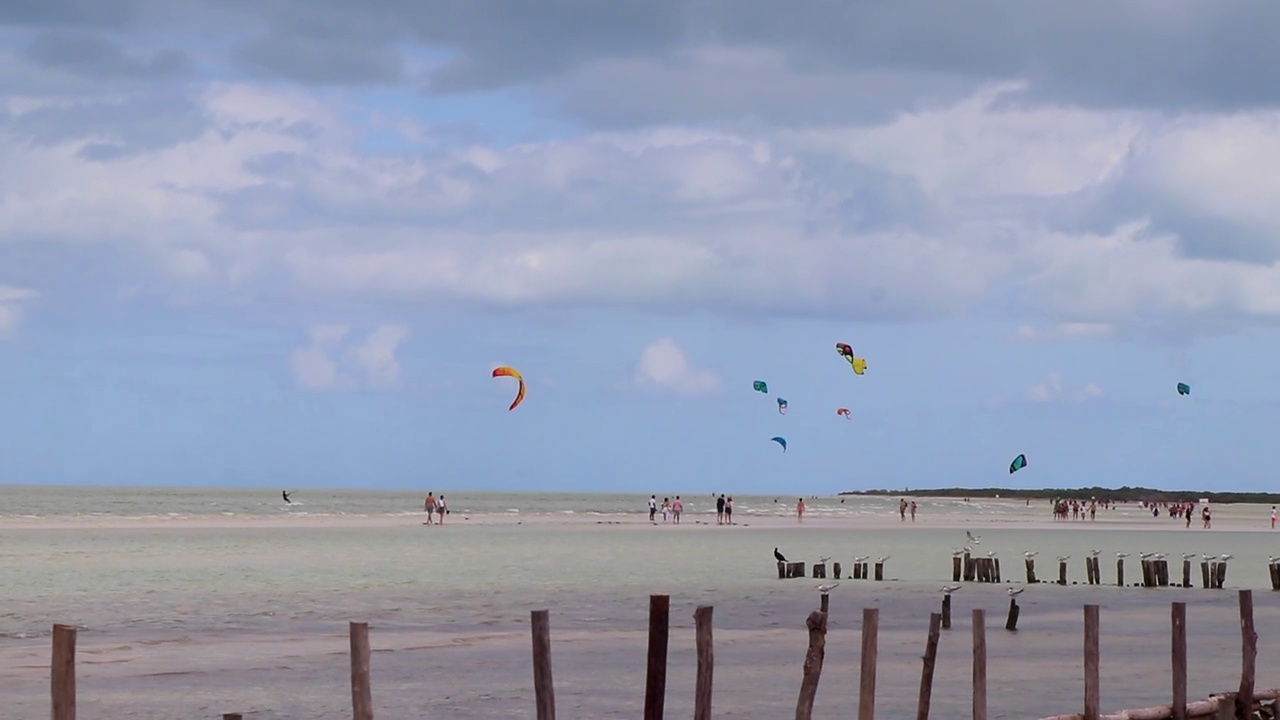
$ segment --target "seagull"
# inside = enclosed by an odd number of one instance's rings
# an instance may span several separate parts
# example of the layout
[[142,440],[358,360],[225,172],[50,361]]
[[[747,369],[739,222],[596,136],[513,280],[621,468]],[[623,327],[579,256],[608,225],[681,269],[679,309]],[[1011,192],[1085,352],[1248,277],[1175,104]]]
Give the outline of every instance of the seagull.
[[1232,558],[1234,556],[1231,554],[1223,554],[1220,556],[1220,560],[1224,562]]
[[1269,563],[1272,564],[1280,563],[1280,556],[1269,556]]
[[945,594],[949,595],[953,592],[961,588],[961,585],[956,584],[954,585],[947,585],[943,586],[942,590]]
[[1017,588],[1009,587],[1007,590],[1007,594],[1012,598],[1024,592],[1025,588]]
[[1116,555],[1118,558],[1122,558],[1129,557],[1131,553],[1121,552],[1117,552]]
[[786,559],[783,554],[781,554],[779,550],[776,546],[774,550],[774,555],[775,559],[779,562],[786,562]]
[[1039,552],[1028,551],[1024,551],[1024,555],[1027,559],[1031,559],[1037,556]]
[[1150,558],[1156,554],[1154,553],[1148,553],[1140,552],[1139,554],[1141,559],[1145,560]]
[[816,589],[822,594],[827,594],[833,589],[839,586],[840,582],[833,582],[816,586]]
[[854,560],[855,563],[862,563],[868,560],[870,556],[861,556],[859,557],[855,557]]
[[1099,556],[1101,552],[1100,550],[1094,549],[1089,551],[1090,556],[1095,558]]
[[996,554],[996,551],[992,550],[987,552],[987,556],[990,557],[994,558]]
[[1202,556],[1203,561],[1208,561],[1216,559],[1215,556],[1206,553],[1202,554]]
[[1181,555],[1182,559],[1187,560],[1193,559],[1196,555],[1196,553],[1184,553]]
[[1057,560],[1060,562],[1064,562],[1069,559],[1070,559],[1071,555],[1067,555],[1063,556],[1057,556]]
[[1158,553],[1153,553],[1153,558],[1156,560],[1163,560],[1167,557],[1165,553],[1156,552]]
[[819,562],[821,563],[825,563],[829,561],[830,561],[831,557],[829,556],[820,556],[819,558]]
[[980,544],[980,537],[982,536],[977,536],[973,535],[970,531],[966,531],[966,535],[970,542],[974,544]]
[[960,557],[967,551],[962,549],[952,549],[952,557]]
[[878,564],[882,564],[892,557],[888,555],[885,556],[877,558],[877,562]]

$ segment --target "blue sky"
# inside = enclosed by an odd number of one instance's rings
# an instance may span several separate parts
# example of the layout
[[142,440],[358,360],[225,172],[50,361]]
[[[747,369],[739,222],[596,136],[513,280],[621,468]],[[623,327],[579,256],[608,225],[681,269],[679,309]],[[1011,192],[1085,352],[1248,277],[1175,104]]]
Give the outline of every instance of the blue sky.
[[[0,482],[21,483],[812,493],[883,487],[1128,485],[1270,492],[1280,448],[1270,437],[1280,408],[1280,204],[1280,79],[1254,69],[1277,66],[1274,3],[1084,2],[1052,8],[1017,2],[820,4],[643,2],[586,10],[578,3],[282,1],[261,4],[122,2],[28,4],[0,1],[0,373]],[[508,413],[514,381],[489,377],[499,363],[521,368],[530,387],[524,405]],[[858,378],[834,351],[847,341],[870,365]],[[1006,467],[1021,452],[1030,466],[1011,477]]]

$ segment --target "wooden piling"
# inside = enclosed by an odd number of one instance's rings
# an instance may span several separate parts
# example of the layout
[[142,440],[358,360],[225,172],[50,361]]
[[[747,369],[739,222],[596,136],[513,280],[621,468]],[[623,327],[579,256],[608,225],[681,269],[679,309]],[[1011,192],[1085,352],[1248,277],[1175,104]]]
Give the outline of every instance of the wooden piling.
[[1099,651],[1099,605],[1084,605],[1085,630],[1084,639],[1084,665],[1085,683],[1084,712],[1085,720],[1098,720],[1100,709],[1100,674]]
[[222,720],[242,720],[242,713],[222,713]]
[[1085,557],[1086,571],[1086,582],[1089,586],[1095,584],[1093,572],[1093,558],[1089,557]]
[[973,659],[972,678],[973,691],[972,706],[973,720],[987,720],[986,663],[985,610],[974,608],[972,612]]
[[783,561],[777,561],[777,567],[778,575],[779,579],[785,579],[789,576],[787,575],[788,567],[787,563]]
[[1122,587],[1124,586],[1124,558],[1117,558],[1117,586]]
[[367,622],[349,622],[349,628],[351,663],[351,687],[353,716],[353,720],[373,720],[370,675],[370,649]]
[[1067,564],[1065,560],[1059,561],[1059,573],[1058,584],[1063,585],[1067,585]]
[[51,675],[51,720],[76,720],[76,688],[75,665],[77,628],[72,625],[54,624],[52,638]]
[[1187,660],[1185,602],[1173,602],[1171,610],[1171,622],[1172,626],[1171,639],[1172,691],[1172,720],[1187,720]]
[[712,606],[699,606],[694,613],[697,663],[694,720],[711,720],[714,656],[713,651],[712,622],[713,610]]
[[963,556],[963,579],[967,582],[971,582],[975,580],[975,565],[970,553],[966,551]]
[[815,579],[826,579],[826,564],[821,562],[819,563],[815,563],[812,568],[812,577]]
[[1142,579],[1142,587],[1147,588],[1154,586],[1151,561],[1147,559],[1142,559],[1140,563]]
[[1270,577],[1272,590],[1276,591],[1280,590],[1280,564],[1271,561],[1268,566]]
[[1025,558],[1026,580],[1027,584],[1036,584],[1037,582],[1034,565],[1034,558]]
[[874,566],[874,577],[875,581],[883,581],[884,562],[876,562]]
[[855,561],[852,567],[852,571],[851,578],[855,580],[859,579],[863,579],[861,571],[863,566],[861,562]]
[[801,688],[796,708],[795,720],[812,720],[812,710],[820,678],[825,652],[825,637],[827,626],[827,615],[819,611],[812,611],[808,617],[806,623],[809,634],[809,644],[804,663]]
[[916,720],[928,720],[931,700],[932,685],[938,647],[942,617],[940,613],[931,613],[929,629],[923,661],[923,665],[917,711]]
[[1210,569],[1208,560],[1201,561],[1202,588],[1206,589],[1210,588]]
[[993,558],[992,562],[994,567],[994,575],[996,583],[1001,583],[1002,581],[1000,563],[998,556],[997,558]]
[[532,653],[536,716],[536,720],[555,720],[556,712],[550,650],[549,611],[544,609],[531,611]]
[[952,582],[960,582],[962,574],[962,559],[958,556],[952,555]]
[[865,580],[869,578],[869,564],[865,561],[860,564],[861,566],[861,578]]
[[1187,588],[1191,588],[1191,561],[1187,559],[1184,559],[1182,569],[1182,587]]
[[662,720],[664,711],[668,649],[669,619],[669,595],[655,595],[650,596],[649,630],[646,681],[643,720]]
[[837,580],[841,580],[842,571],[842,567],[840,562],[833,562],[833,578]]
[[878,608],[863,608],[859,703],[858,720],[873,720],[874,714],[877,660],[878,652]]
[[941,618],[942,628],[947,629],[951,629],[951,595],[948,593],[944,595],[942,603]]
[[1005,629],[1011,631],[1016,631],[1016,626],[1020,613],[1020,609],[1016,602],[1016,598],[1010,597],[1010,604]]
[[1225,586],[1225,582],[1227,570],[1227,563],[1224,561],[1218,564],[1216,579],[1216,588],[1221,589]]
[[1157,577],[1157,585],[1160,587],[1169,587],[1168,561],[1164,559],[1158,560],[1156,565]]
[[1238,591],[1239,601],[1240,623],[1242,639],[1242,674],[1238,694],[1236,700],[1238,716],[1244,718],[1252,717],[1256,667],[1257,639],[1254,624],[1252,590],[1243,589]]

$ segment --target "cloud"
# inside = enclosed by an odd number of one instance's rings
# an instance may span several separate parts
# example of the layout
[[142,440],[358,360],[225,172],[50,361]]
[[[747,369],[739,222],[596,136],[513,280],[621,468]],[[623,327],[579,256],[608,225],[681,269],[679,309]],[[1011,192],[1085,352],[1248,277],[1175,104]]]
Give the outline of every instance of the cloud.
[[1017,327],[1017,335],[1020,339],[1028,341],[1040,341],[1081,338],[1105,338],[1116,332],[1116,327],[1108,323],[1061,323],[1050,327],[1039,327],[1025,324]]
[[409,335],[408,327],[394,324],[382,324],[361,343],[348,347],[344,353],[340,352],[343,341],[349,336],[350,328],[344,325],[317,325],[310,329],[311,344],[297,349],[291,354],[291,367],[295,381],[304,389],[312,391],[325,391],[361,388],[388,389],[398,386],[401,368],[396,352],[399,346]]
[[696,368],[671,338],[660,338],[644,348],[637,363],[633,381],[637,386],[668,391],[684,395],[704,395],[718,391],[723,386],[720,378],[708,371]]
[[24,309],[26,302],[39,296],[37,292],[30,289],[13,287],[0,284],[0,337],[10,336],[17,330],[23,319]]
[[1032,386],[1027,392],[1026,398],[1032,402],[1045,403],[1063,401],[1079,403],[1099,398],[1104,395],[1103,389],[1096,382],[1090,381],[1076,389],[1064,389],[1062,374],[1055,372],[1050,372],[1045,380]]

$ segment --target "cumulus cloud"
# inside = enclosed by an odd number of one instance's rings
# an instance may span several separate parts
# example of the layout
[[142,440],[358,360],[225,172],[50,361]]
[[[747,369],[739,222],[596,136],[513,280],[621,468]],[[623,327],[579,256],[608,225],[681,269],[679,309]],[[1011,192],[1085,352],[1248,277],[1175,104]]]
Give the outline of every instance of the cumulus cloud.
[[1032,386],[1027,392],[1027,399],[1034,402],[1045,403],[1063,401],[1078,403],[1100,398],[1104,395],[1103,389],[1095,382],[1090,381],[1076,388],[1064,388],[1062,373],[1050,372],[1045,380]]
[[[238,6],[193,0],[178,14],[152,3],[49,4],[17,14],[0,7],[0,184],[1,253],[30,248],[97,246],[136,259],[176,289],[232,290],[252,300],[280,289],[358,299],[443,299],[493,306],[608,306],[854,319],[927,319],[986,313],[1019,318],[1025,340],[1120,335],[1157,322],[1190,334],[1280,318],[1280,142],[1280,75],[1264,70],[1280,51],[1269,32],[1280,6],[1084,1],[1058,7],[1005,1],[943,11],[922,0],[785,8],[772,3],[694,3],[664,0],[606,12],[558,0],[494,17],[487,3],[345,4],[294,0]],[[381,94],[483,92],[495,115],[515,118],[499,142],[479,128],[462,136],[401,104],[342,89],[377,85]],[[309,355],[315,383],[395,384],[395,331],[354,356]],[[541,133],[531,113],[574,129]],[[210,42],[170,47],[196,27]]]
[[291,356],[291,367],[294,379],[300,387],[312,391],[323,391],[360,388],[385,389],[395,387],[400,380],[401,367],[396,354],[398,347],[410,335],[407,327],[395,324],[382,324],[360,343],[343,348],[343,341],[349,337],[350,327],[343,325],[320,325],[310,328],[310,345],[296,349]]
[[684,395],[703,395],[718,391],[722,385],[720,378],[713,373],[696,367],[688,358],[680,347],[670,338],[660,338],[644,348],[636,365],[634,379],[636,386],[668,391]]

